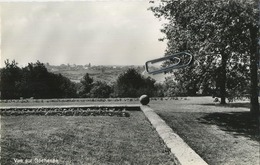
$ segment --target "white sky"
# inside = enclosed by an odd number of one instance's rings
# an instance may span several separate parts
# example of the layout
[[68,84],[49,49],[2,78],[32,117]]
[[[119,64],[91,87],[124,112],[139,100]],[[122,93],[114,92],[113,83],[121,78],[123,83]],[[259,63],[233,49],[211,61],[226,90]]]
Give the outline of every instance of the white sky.
[[90,63],[94,65],[143,65],[148,60],[164,56],[164,51],[166,47],[166,43],[157,41],[164,36],[160,31],[162,23],[158,19],[154,17],[153,13],[147,9],[150,5],[149,0],[137,1],[127,1],[111,0],[109,1],[95,1],[73,2],[23,2],[1,3],[1,63],[3,67],[4,60],[8,59],[11,60],[15,59],[19,64],[19,66],[24,66],[31,62],[39,61],[44,63],[48,62],[53,65],[59,65],[63,63],[78,64],[84,65]]

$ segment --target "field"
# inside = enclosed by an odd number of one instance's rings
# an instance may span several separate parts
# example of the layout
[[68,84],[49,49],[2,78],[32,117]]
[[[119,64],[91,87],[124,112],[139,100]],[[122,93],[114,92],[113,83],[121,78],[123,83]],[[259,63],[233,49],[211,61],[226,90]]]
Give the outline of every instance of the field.
[[[10,158],[24,158],[29,155],[28,159],[48,157],[53,158],[54,155],[58,161],[69,162],[75,162],[71,164],[83,164],[83,162],[103,164],[172,164],[173,157],[168,150],[163,144],[156,132],[145,118],[143,113],[139,111],[130,111],[130,117],[88,116],[48,116],[2,116],[1,120],[2,128],[2,140],[1,144],[2,148],[2,161],[10,163]],[[260,159],[259,154],[259,123],[257,118],[250,115],[249,110],[249,104],[248,100],[231,103],[224,106],[214,103],[212,97],[188,97],[184,98],[153,98],[150,102],[149,106],[166,121],[169,126],[196,152],[208,163],[214,165],[229,164],[244,165],[259,164]],[[71,99],[63,100],[30,100],[16,101],[2,102],[0,106],[34,106],[95,105],[134,105],[138,104],[138,99],[125,98],[117,99],[75,100]]]
[[75,164],[79,165],[92,164],[173,164],[173,157],[166,148],[157,134],[145,117],[143,113],[139,111],[130,112],[130,117],[90,116],[3,116],[1,119],[2,129],[1,133],[2,137],[1,145],[2,149],[1,156],[1,165],[24,164],[22,163],[15,163],[21,160],[33,163],[30,164],[47,164],[46,161],[54,161],[54,164]]

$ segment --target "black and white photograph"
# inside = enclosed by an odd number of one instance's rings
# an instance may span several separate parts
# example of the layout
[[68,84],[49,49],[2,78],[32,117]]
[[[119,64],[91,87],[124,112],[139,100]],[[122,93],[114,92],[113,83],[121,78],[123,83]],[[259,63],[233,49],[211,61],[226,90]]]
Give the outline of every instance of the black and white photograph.
[[260,111],[259,106],[260,94],[260,0],[92,0],[1,0],[0,5],[0,165],[260,165]]

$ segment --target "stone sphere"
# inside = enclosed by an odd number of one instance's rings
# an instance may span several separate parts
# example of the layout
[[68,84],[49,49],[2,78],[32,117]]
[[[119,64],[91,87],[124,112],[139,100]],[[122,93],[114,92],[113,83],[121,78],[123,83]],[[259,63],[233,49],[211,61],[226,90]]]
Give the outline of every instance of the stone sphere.
[[150,102],[150,98],[146,95],[142,95],[139,99],[139,100],[142,105],[146,105]]

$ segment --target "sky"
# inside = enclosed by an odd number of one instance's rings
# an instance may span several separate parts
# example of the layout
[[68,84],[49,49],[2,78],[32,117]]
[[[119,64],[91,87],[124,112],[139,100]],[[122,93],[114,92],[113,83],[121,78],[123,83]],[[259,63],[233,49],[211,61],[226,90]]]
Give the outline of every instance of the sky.
[[163,22],[156,18],[150,10],[147,10],[151,5],[148,0],[130,0],[126,1],[112,0],[91,0],[93,1],[63,2],[17,2],[1,3],[1,67],[3,67],[5,59],[14,60],[21,66],[25,66],[29,63],[39,61],[44,63],[48,63],[52,65],[69,64],[85,65],[90,63],[93,65],[144,65],[146,61],[156,58],[163,57],[166,47],[166,43],[157,40],[165,36],[160,32]]

